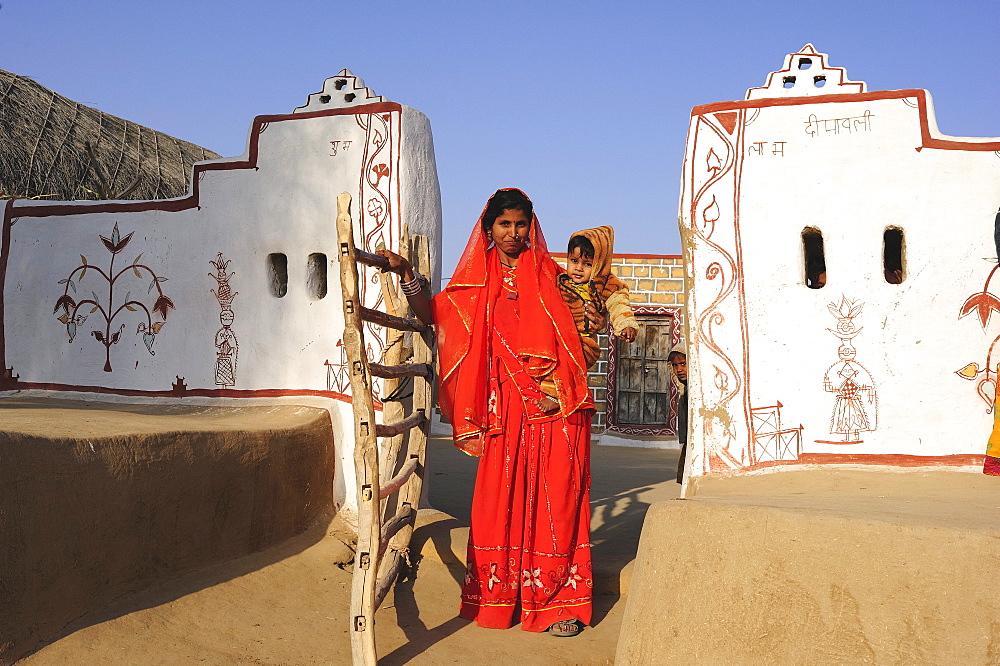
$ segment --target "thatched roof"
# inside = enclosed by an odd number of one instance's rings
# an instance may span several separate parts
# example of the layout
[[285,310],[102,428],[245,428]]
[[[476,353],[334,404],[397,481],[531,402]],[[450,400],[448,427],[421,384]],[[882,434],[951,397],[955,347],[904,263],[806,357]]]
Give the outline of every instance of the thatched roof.
[[221,157],[201,147],[80,104],[49,90],[29,78],[0,70],[0,198],[21,197],[61,200],[116,198],[144,200],[182,196],[187,192],[193,162]]

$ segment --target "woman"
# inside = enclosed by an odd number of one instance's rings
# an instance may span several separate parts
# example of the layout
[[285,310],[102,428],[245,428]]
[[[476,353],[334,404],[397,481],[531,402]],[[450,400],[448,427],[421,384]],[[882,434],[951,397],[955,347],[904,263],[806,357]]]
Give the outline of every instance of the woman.
[[[498,190],[489,200],[447,288],[430,301],[416,288],[410,264],[394,253],[381,252],[400,275],[413,312],[427,323],[436,323],[440,356],[440,403],[444,416],[453,424],[455,445],[471,455],[481,456],[473,498],[466,579],[463,585],[461,615],[484,627],[507,628],[520,622],[525,630],[572,637],[590,622],[592,579],[589,537],[590,427],[593,407],[587,386],[582,350],[573,319],[558,291],[556,277],[562,271],[550,257],[530,201],[519,189]],[[587,315],[599,326],[603,323],[592,309]]]

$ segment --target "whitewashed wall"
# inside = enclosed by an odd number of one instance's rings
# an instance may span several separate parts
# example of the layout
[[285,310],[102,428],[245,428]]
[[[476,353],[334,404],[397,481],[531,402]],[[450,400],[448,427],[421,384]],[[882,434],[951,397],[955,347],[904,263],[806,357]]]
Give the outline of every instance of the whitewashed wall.
[[[923,90],[867,92],[863,83],[849,81],[843,69],[826,66],[826,56],[808,47],[786,58],[784,68],[770,75],[766,86],[748,91],[747,101],[710,104],[693,109],[685,157],[680,216],[689,292],[690,451],[688,475],[742,471],[783,464],[862,463],[893,465],[980,465],[993,419],[991,408],[997,374],[987,371],[987,352],[1000,332],[1000,317],[983,320],[973,306],[1000,295],[1000,277],[984,287],[997,262],[992,230],[1000,199],[1000,140],[947,138],[937,131],[929,93]],[[819,228],[824,237],[827,283],[822,289],[805,286],[802,234],[805,227]],[[839,432],[849,395],[843,387],[845,366],[837,351],[849,339],[855,354],[848,365],[869,425],[853,433]],[[902,228],[905,239],[905,281],[889,285],[883,274],[883,233],[888,226]],[[994,371],[1000,359],[1000,348],[989,359]]]
[[[440,201],[429,121],[421,112],[380,98],[345,69],[293,114],[257,117],[250,132],[247,152],[242,157],[196,164],[191,195],[180,199],[143,202],[8,202],[5,212],[3,259],[3,319],[4,389],[51,390],[70,397],[81,392],[103,396],[168,402],[185,399],[326,401],[333,417],[338,449],[335,501],[346,504],[348,518],[355,502],[350,394],[340,343],[344,326],[337,261],[336,196],[343,191],[352,193],[357,246],[372,251],[379,242],[398,249],[403,221],[411,232],[430,236],[435,277],[439,277]],[[282,297],[273,294],[269,254],[287,256],[287,290]],[[364,301],[372,308],[382,301],[375,270],[366,269]],[[372,360],[380,360],[385,336],[377,326],[366,331]],[[308,286],[324,270],[328,281],[325,298]],[[325,255],[326,261],[310,269],[310,255]],[[98,338],[114,340],[108,349]]]

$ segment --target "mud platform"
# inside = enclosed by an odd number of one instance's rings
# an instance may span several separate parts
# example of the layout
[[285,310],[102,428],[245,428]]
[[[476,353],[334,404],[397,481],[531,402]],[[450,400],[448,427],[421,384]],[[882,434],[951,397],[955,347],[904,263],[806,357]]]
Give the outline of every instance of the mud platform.
[[617,654],[617,664],[706,663],[753,664],[923,663],[983,664],[1000,662],[1000,598],[992,581],[1000,561],[1000,480],[973,470],[908,470],[809,469],[739,477],[702,479],[692,499],[654,504],[647,513],[633,575],[636,582],[628,599]]
[[332,511],[333,433],[328,411],[296,406],[234,408],[121,404],[16,397],[0,400],[0,534],[0,664],[8,664],[53,637],[70,621],[107,604],[111,600],[209,564],[237,558],[281,543]]

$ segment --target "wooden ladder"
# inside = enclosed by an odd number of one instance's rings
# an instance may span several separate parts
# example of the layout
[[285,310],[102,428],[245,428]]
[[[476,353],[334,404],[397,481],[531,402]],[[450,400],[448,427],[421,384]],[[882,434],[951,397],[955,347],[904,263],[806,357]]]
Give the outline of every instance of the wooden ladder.
[[[355,430],[355,463],[358,495],[358,540],[355,558],[350,611],[353,665],[376,666],[377,657],[373,615],[392,586],[404,563],[409,561],[408,548],[422,491],[426,445],[434,399],[434,340],[432,328],[403,315],[407,306],[396,294],[388,273],[381,273],[382,294],[389,313],[363,307],[359,296],[357,263],[384,269],[389,265],[385,258],[356,249],[350,212],[351,196],[346,192],[337,196],[339,259],[345,322],[344,341],[349,367]],[[405,377],[413,378],[412,413],[406,417],[400,400],[383,401],[383,424],[376,425],[371,377],[383,377],[383,396],[391,396]],[[364,337],[364,321],[390,328],[383,365],[368,362]],[[410,239],[404,230],[400,253],[411,261],[417,273],[430,273],[428,238],[416,235]],[[383,438],[381,465],[377,438]],[[405,455],[400,456],[405,439]]]

